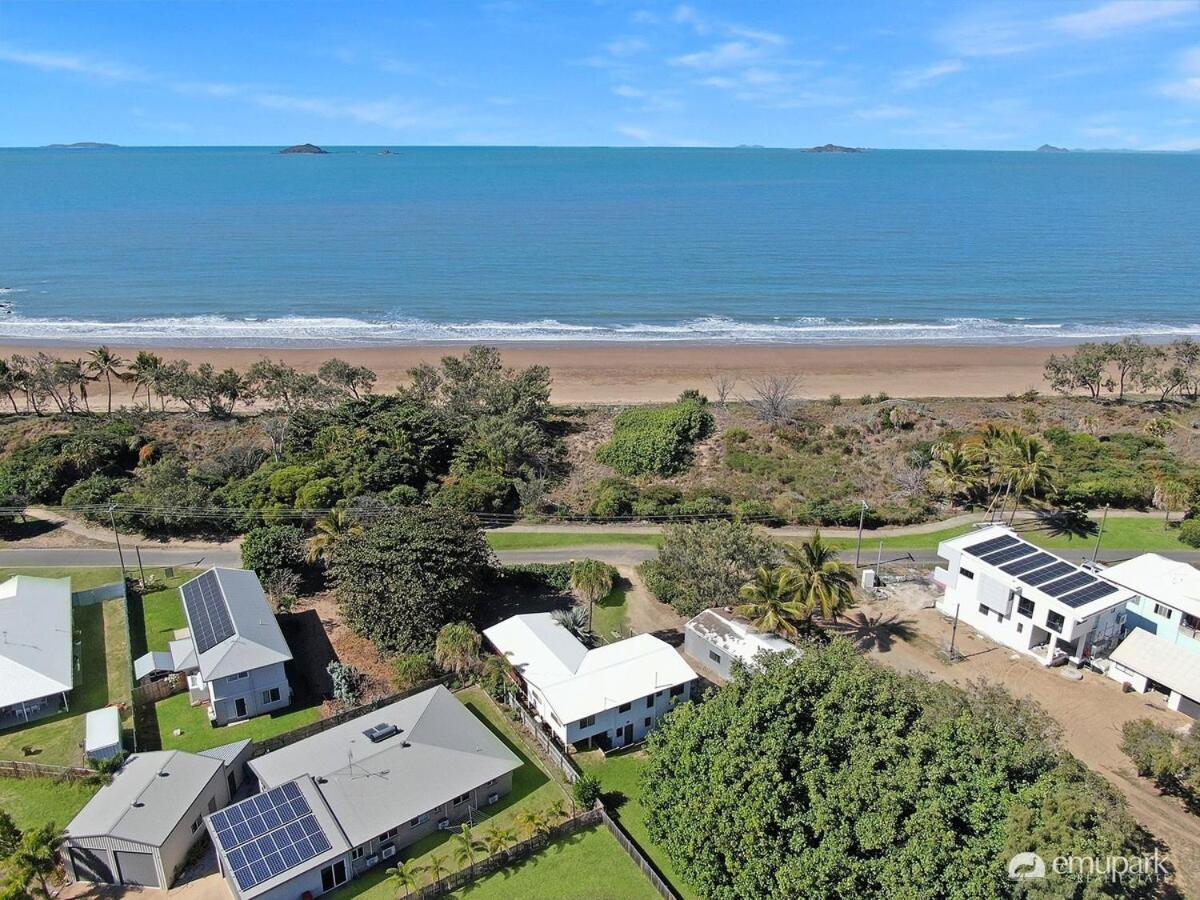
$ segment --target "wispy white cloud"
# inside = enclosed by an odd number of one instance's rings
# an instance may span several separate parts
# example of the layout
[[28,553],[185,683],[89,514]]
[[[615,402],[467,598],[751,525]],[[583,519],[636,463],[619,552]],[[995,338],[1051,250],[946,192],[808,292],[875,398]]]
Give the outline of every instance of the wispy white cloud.
[[966,65],[959,59],[947,59],[919,68],[906,70],[899,73],[896,79],[896,89],[904,91],[918,89],[945,77],[949,75],[963,71]]
[[605,45],[606,52],[615,57],[624,57],[641,53],[649,48],[648,42],[643,39],[635,37],[625,37],[611,41]]
[[913,118],[918,114],[916,110],[910,107],[886,104],[857,110],[853,113],[857,118],[868,120],[896,120]]
[[697,147],[712,146],[712,142],[690,138],[669,137],[655,130],[643,126],[628,124],[620,124],[615,127],[615,131],[622,136],[645,146],[670,147]]
[[64,72],[112,81],[137,81],[148,80],[151,76],[143,70],[120,63],[93,59],[85,56],[67,53],[22,50],[8,45],[0,45],[0,61],[31,67],[50,72]]
[[1051,19],[1051,26],[1069,34],[1083,38],[1096,38],[1124,32],[1142,26],[1165,24],[1200,11],[1200,0],[1111,0],[1095,7],[1076,13],[1061,15]]
[[722,69],[743,66],[759,61],[766,55],[764,48],[744,41],[731,41],[716,45],[706,50],[675,56],[670,61],[672,65],[681,66],[698,69]]
[[637,107],[643,111],[664,111],[680,108],[682,104],[675,95],[667,91],[644,89],[628,83],[622,83],[612,86],[613,94],[624,99],[636,102]]
[[1161,85],[1160,90],[1162,94],[1177,99],[1200,102],[1200,45],[1189,49],[1180,54],[1175,65],[1176,78]]

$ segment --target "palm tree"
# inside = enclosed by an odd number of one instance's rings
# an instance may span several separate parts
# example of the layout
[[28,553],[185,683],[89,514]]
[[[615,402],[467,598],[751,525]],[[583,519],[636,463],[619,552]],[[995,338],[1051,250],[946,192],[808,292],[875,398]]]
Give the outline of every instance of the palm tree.
[[450,873],[450,869],[446,865],[446,857],[443,855],[435,854],[430,856],[428,864],[425,866],[425,870],[431,875],[430,884],[434,884]]
[[455,844],[455,859],[460,867],[474,866],[476,854],[481,850],[480,842],[473,835],[469,824],[463,823],[459,831],[452,836]]
[[555,800],[546,810],[550,825],[566,816],[566,810],[565,805],[562,800]]
[[1188,484],[1176,479],[1164,478],[1156,482],[1153,500],[1154,504],[1165,511],[1164,524],[1168,524],[1172,509],[1181,508],[1187,506],[1192,496],[1192,490]]
[[562,610],[556,610],[552,613],[554,621],[565,628],[582,641],[586,641],[590,638],[588,616],[581,607],[573,606],[568,609]]
[[510,832],[508,829],[504,829],[493,823],[485,830],[481,836],[481,843],[489,855],[494,855],[504,849],[509,842]]
[[62,839],[60,834],[52,822],[24,832],[15,851],[7,861],[6,867],[8,876],[5,888],[16,887],[16,896],[35,894],[48,898],[52,896],[50,881],[59,868],[59,849]]
[[102,377],[106,380],[108,391],[107,413],[111,414],[113,393],[112,382],[114,375],[120,380],[126,380],[124,369],[126,362],[122,357],[112,351],[107,346],[103,345],[89,352],[88,371],[98,379]]
[[592,559],[585,559],[572,564],[570,577],[572,589],[584,602],[588,603],[589,611],[588,624],[590,630],[592,619],[591,609],[594,603],[605,598],[612,591],[615,573],[613,567],[601,561]]
[[163,367],[163,360],[159,355],[144,351],[140,351],[136,356],[130,368],[129,374],[131,379],[135,384],[134,398],[140,388],[146,392],[148,411],[152,409],[152,389],[156,387],[161,378],[161,374]]
[[0,358],[0,388],[7,396],[13,408],[14,414],[19,414],[19,409],[15,399],[14,391],[20,389],[18,372],[10,365],[7,359]]
[[525,830],[530,839],[546,830],[547,826],[546,817],[542,811],[534,808],[525,808],[516,818],[516,825]]
[[1014,506],[1010,518],[1010,525],[1023,497],[1045,494],[1052,486],[1057,473],[1057,466],[1049,448],[1035,437],[1015,433],[1002,462],[1001,472],[1015,492]]
[[360,524],[352,523],[344,511],[336,510],[316,521],[314,528],[315,534],[306,542],[306,558],[309,563],[328,562],[335,544],[344,537],[361,535],[364,529]]
[[792,577],[798,585],[795,599],[807,607],[811,615],[818,615],[825,620],[834,620],[854,603],[855,574],[853,568],[839,561],[835,549],[822,541],[819,531],[815,531],[810,539],[798,545],[787,545],[784,549],[785,560],[784,568],[792,571]]
[[752,626],[762,631],[780,634],[789,637],[797,637],[810,618],[811,611],[802,600],[797,599],[801,586],[794,571],[786,567],[771,568],[760,566],[755,570],[753,578],[741,587],[739,595],[743,602],[734,609],[736,613],[749,619]]
[[452,672],[461,676],[474,670],[479,662],[479,654],[482,643],[482,636],[467,622],[452,622],[442,627],[437,634],[434,653],[436,662],[443,670]]
[[390,880],[396,883],[397,888],[403,888],[407,897],[416,886],[420,875],[425,871],[425,867],[418,865],[412,860],[406,860],[395,867],[386,869],[386,873]]
[[985,479],[978,448],[972,446],[959,444],[946,444],[935,448],[933,458],[933,468],[931,480],[935,489],[951,497],[970,497],[981,485]]

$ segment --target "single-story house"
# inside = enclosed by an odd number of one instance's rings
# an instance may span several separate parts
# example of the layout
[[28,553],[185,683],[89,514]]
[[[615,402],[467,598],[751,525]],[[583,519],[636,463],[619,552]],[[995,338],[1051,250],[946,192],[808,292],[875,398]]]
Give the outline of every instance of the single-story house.
[[119,709],[113,705],[99,709],[90,711],[85,715],[85,735],[84,750],[87,759],[99,761],[112,758],[123,752],[122,735]]
[[68,707],[68,695],[74,685],[74,644],[71,582],[69,578],[55,579],[18,575],[0,584],[0,728],[9,728],[52,715]]
[[69,880],[110,884],[142,886],[166,889],[174,882],[191,847],[203,835],[203,815],[228,804],[229,794],[222,761],[181,751],[156,751],[136,754],[128,758],[109,783],[100,789],[67,826],[61,852]]
[[235,899],[288,900],[328,892],[364,871],[396,856],[399,850],[428,835],[466,820],[478,821],[480,811],[511,791],[512,773],[522,765],[520,759],[444,687],[439,686],[368,713],[250,761],[248,767],[258,780],[259,794],[206,817],[222,873]]
[[781,636],[756,629],[743,617],[738,616],[729,608],[713,608],[700,612],[685,625],[685,652],[694,660],[727,679],[732,678],[732,667],[735,658],[749,667],[760,653],[798,652],[796,647]]
[[1158,636],[1142,628],[1134,628],[1109,656],[1106,674],[1115,680],[1131,684],[1133,688],[1141,692],[1154,691],[1165,695],[1167,707],[1184,713],[1195,718],[1200,718],[1200,656],[1171,641]]
[[617,748],[642,740],[677,703],[691,698],[699,678],[674,647],[647,633],[589,650],[549,613],[515,615],[483,631],[491,645],[509,662],[524,684],[526,694],[541,719],[564,744]]
[[207,704],[211,724],[220,725],[287,708],[293,696],[284,666],[293,657],[255,572],[241,569],[214,568],[187,582],[180,588],[190,636],[172,641],[167,651],[149,652],[134,662],[135,672],[139,680],[160,677],[168,671],[186,674],[192,705]]

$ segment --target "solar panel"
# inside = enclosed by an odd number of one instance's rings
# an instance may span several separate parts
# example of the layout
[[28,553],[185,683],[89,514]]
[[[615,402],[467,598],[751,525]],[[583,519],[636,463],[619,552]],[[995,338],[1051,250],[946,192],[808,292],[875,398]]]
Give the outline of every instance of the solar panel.
[[246,891],[297,866],[332,848],[331,844],[295,782],[240,802],[211,816],[209,820],[240,890]]
[[1058,598],[1058,600],[1071,608],[1075,608],[1116,593],[1118,589],[1113,585],[1103,582],[1096,583]]
[[1001,570],[1012,575],[1020,575],[1053,563],[1056,559],[1051,554],[1040,552],[1030,556],[1025,557],[1001,566]]
[[981,557],[984,562],[997,566],[1036,552],[1036,548],[1031,545],[1019,542],[1018,544],[1004,548]]
[[1010,535],[1002,535],[964,548],[964,552],[968,553],[977,557],[990,553],[1018,542],[1017,538]]
[[1045,593],[1056,598],[1088,585],[1093,584],[1098,580],[1084,572],[1075,572],[1075,573],[1042,586],[1041,590]]
[[1052,565],[1021,576],[1018,580],[1035,587],[1075,571],[1075,567],[1067,563],[1061,561]]
[[192,637],[198,653],[203,653],[236,634],[215,570],[210,570],[183,586],[181,590],[192,632]]

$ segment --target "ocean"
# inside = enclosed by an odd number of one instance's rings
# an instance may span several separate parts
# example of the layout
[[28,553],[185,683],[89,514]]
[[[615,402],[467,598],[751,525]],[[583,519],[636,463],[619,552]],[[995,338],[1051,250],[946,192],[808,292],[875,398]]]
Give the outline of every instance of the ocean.
[[270,148],[0,149],[0,338],[246,346],[441,342],[638,341],[771,343],[1018,342],[1058,343],[1135,332],[1153,339],[1200,332],[1200,154],[885,151],[838,155],[759,149],[419,148],[334,148],[325,156],[281,155]]

